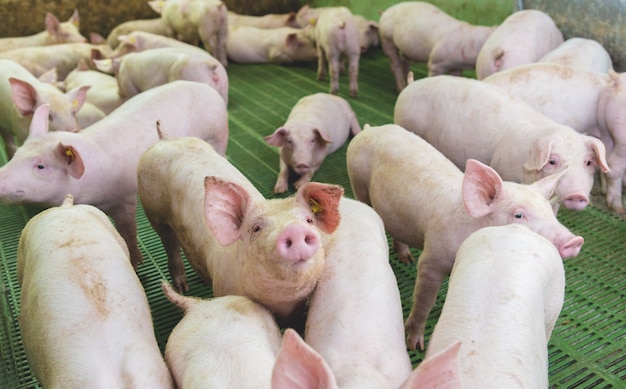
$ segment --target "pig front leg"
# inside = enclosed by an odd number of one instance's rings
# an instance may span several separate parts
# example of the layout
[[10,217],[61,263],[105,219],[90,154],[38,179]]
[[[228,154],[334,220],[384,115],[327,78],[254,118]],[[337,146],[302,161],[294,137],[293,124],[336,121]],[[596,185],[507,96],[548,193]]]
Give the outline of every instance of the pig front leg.
[[350,97],[357,97],[358,93],[358,79],[359,65],[360,53],[352,53],[349,58],[349,77]]
[[321,81],[325,80],[327,72],[327,59],[326,55],[324,51],[318,43],[317,50],[318,63],[317,74],[317,81]]
[[338,54],[334,54],[328,56],[327,60],[329,68],[330,78],[330,89],[329,94],[337,95],[339,91],[339,83],[340,67],[341,69],[340,62],[340,57]]
[[136,270],[139,264],[143,263],[142,255],[138,246],[137,236],[136,213],[136,208],[137,204],[135,199],[132,203],[128,203],[108,213],[115,223],[117,229],[129,248],[131,263]]
[[381,45],[384,53],[389,58],[391,70],[396,81],[397,92],[403,91],[407,84],[406,79],[409,67],[408,60],[401,58],[399,52],[392,39],[382,36],[381,37]]
[[418,259],[417,270],[417,277],[413,297],[413,305],[410,313],[405,323],[405,328],[407,332],[407,346],[413,351],[419,343],[420,350],[424,350],[424,335],[426,319],[435,303],[439,289],[444,278],[450,273],[451,267],[441,262],[439,257],[428,255],[426,246],[424,250]]
[[285,161],[281,157],[280,162],[280,169],[276,183],[274,187],[274,194],[280,194],[286,192],[288,188],[289,168]]
[[406,244],[394,238],[393,241],[393,248],[399,259],[402,263],[406,264],[410,264],[415,262],[413,255],[410,251],[410,247]]
[[294,188],[297,190],[303,185],[308,182],[310,182],[315,171],[314,169],[310,169],[310,170],[299,178],[294,184]]

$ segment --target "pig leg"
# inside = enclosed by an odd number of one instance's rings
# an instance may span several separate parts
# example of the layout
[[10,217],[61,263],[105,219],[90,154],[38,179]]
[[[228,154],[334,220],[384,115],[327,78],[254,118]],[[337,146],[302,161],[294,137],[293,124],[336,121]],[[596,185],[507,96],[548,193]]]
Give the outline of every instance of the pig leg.
[[415,261],[410,251],[410,247],[406,244],[394,238],[393,241],[393,248],[399,259],[402,263],[407,264],[411,264]]
[[153,227],[160,237],[168,259],[168,268],[174,288],[180,293],[187,293],[189,290],[183,261],[180,249],[180,244],[175,234],[168,225],[160,225],[157,227],[153,226]]
[[326,77],[327,71],[326,66],[327,68],[327,62],[326,55],[324,51],[319,44],[317,48],[318,63],[317,76],[317,80],[320,81],[324,80]]
[[350,97],[357,97],[358,93],[358,78],[359,66],[360,52],[355,53],[351,53],[349,56],[349,71],[350,93]]
[[9,133],[3,133],[2,136],[3,141],[4,141],[7,158],[7,160],[10,160],[14,154],[16,149],[16,146],[14,142],[13,135]]
[[407,86],[406,79],[409,68],[408,60],[400,56],[398,49],[391,38],[383,37],[381,35],[381,45],[384,53],[389,58],[391,70],[396,81],[397,92],[401,91]]
[[118,231],[125,241],[129,250],[131,263],[136,270],[138,265],[142,263],[142,255],[138,245],[137,236],[136,213],[136,200],[131,203],[127,203],[113,211],[109,213],[110,216],[114,221]]
[[330,94],[337,95],[339,91],[339,84],[340,62],[340,56],[336,54],[331,54],[333,55],[328,55],[327,62],[328,62],[330,77]]
[[286,192],[288,188],[289,168],[285,161],[281,157],[280,162],[280,169],[276,183],[274,187],[274,194],[278,194]]
[[359,133],[361,132],[361,127],[359,124],[358,120],[353,112],[351,112],[350,115],[351,116],[350,123],[350,130],[352,135],[355,136]]
[[417,270],[417,277],[413,297],[413,305],[410,313],[405,323],[405,328],[407,332],[407,346],[414,351],[418,343],[421,350],[424,350],[424,337],[425,325],[427,317],[435,303],[438,292],[444,278],[450,273],[451,267],[446,264],[442,264],[437,256],[429,255],[426,246],[418,259]]
[[613,151],[607,158],[607,163],[610,168],[609,172],[605,173],[606,185],[606,198],[608,206],[616,212],[621,214],[625,214],[622,198],[622,187],[626,170],[626,148],[623,149],[618,146]]

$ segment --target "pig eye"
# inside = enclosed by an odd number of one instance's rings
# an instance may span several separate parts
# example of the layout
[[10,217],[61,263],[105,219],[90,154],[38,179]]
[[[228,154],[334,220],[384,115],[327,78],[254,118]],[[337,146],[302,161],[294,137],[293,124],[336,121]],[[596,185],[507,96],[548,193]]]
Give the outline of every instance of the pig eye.
[[313,224],[313,219],[311,217],[307,217],[306,222],[309,224]]
[[588,160],[585,162],[586,166],[592,166],[593,162],[590,160]]
[[256,225],[252,227],[252,233],[257,233],[261,231],[262,229],[260,225]]
[[513,216],[517,219],[522,219],[524,216],[524,214],[520,212],[517,213]]
[[554,165],[553,166],[557,164],[557,162],[555,158],[551,158],[548,162],[550,165]]
[[40,163],[41,164],[37,164],[37,169],[41,170],[45,169],[45,165],[44,165]]

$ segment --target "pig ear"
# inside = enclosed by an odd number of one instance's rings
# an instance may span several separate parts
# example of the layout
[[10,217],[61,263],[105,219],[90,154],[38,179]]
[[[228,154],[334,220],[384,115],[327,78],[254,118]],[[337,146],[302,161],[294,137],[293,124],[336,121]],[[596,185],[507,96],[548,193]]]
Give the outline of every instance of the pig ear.
[[148,4],[156,13],[161,14],[163,10],[164,5],[165,5],[163,0],[158,0],[156,1],[148,1]]
[[232,244],[241,237],[241,226],[248,209],[251,199],[249,193],[243,188],[235,183],[229,182],[213,176],[207,176],[204,181],[205,189],[204,212],[207,225],[214,236],[222,246],[227,246]]
[[56,85],[58,80],[58,75],[56,67],[54,67],[41,74],[38,78],[38,80],[44,83]]
[[90,32],[89,35],[91,44],[102,44],[106,43],[106,39],[100,34],[95,32]]
[[337,386],[334,375],[325,360],[299,336],[297,332],[291,328],[287,328],[284,333],[281,346],[272,373],[272,388],[277,389],[336,388]]
[[593,150],[595,157],[595,161],[596,163],[605,174],[610,171],[606,157],[606,148],[603,142],[596,138],[595,137],[587,136],[585,142],[586,146],[592,150]]
[[60,22],[56,16],[49,12],[47,13],[46,14],[45,21],[46,29],[50,35],[56,35],[59,33],[60,27]]
[[296,195],[296,201],[310,208],[310,209],[316,217],[319,226],[322,231],[329,234],[333,233],[338,226],[341,218],[339,210],[339,204],[344,192],[342,187],[335,185],[325,184],[313,182],[308,182],[300,187]]
[[68,21],[74,25],[77,29],[80,27],[80,20],[79,13],[77,9],[74,9],[73,13],[72,15]]
[[476,160],[470,159],[466,163],[465,172],[462,184],[462,193],[464,206],[471,217],[478,218],[486,215],[492,212],[491,205],[501,194],[503,181],[496,171],[492,168]]
[[538,138],[534,143],[531,154],[529,158],[524,165],[524,169],[530,171],[538,171],[542,169],[548,162],[551,152],[553,141],[548,138]]
[[320,129],[317,128],[313,129],[313,131],[316,136],[317,139],[322,143],[331,143],[331,139],[330,138],[328,135],[327,131]]
[[558,183],[560,179],[569,169],[568,167],[553,174],[547,176],[532,183],[531,186],[537,189],[546,199],[550,200],[554,194],[556,190]]
[[29,138],[45,134],[48,130],[49,122],[48,123],[49,118],[50,104],[43,104],[38,107],[35,111],[31,120],[29,131]]
[[275,130],[273,134],[270,135],[265,137],[264,140],[270,145],[274,146],[279,147],[283,146],[286,140],[287,135],[289,134],[289,130],[285,127],[281,127],[276,130]]
[[297,43],[298,39],[297,34],[295,33],[291,33],[287,35],[286,40],[286,44],[288,47],[293,45]]
[[37,92],[31,84],[25,81],[11,77],[9,79],[13,101],[19,113],[23,116],[31,115],[34,111],[36,107],[37,97]]
[[77,87],[66,93],[66,95],[70,102],[72,106],[72,110],[75,115],[80,109],[83,105],[86,99],[86,95],[91,86],[81,86]]
[[67,167],[67,171],[70,176],[76,179],[81,178],[84,173],[85,168],[82,159],[80,155],[74,147],[70,145],[66,145],[59,143],[57,147],[57,152],[60,157],[65,160]]
[[461,345],[459,341],[444,350],[432,356],[425,359],[411,374],[400,389],[440,388],[443,389],[463,388],[460,365],[458,359],[458,355]]

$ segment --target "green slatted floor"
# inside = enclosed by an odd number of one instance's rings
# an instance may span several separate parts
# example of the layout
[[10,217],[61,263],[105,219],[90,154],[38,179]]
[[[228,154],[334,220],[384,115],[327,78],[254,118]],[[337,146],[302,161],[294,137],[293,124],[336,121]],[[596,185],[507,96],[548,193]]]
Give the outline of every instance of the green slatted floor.
[[[602,197],[595,190],[594,205],[581,212],[563,210],[558,218],[574,232],[584,237],[586,242],[579,256],[565,262],[567,281],[565,303],[549,345],[551,386],[559,388],[607,388],[626,387],[626,219],[607,213]],[[231,64],[228,69],[230,82],[230,138],[227,156],[266,196],[271,197],[278,170],[278,150],[265,145],[263,138],[284,122],[292,106],[304,95],[327,91],[328,83],[315,81],[315,64],[295,66],[251,65]],[[18,238],[25,223],[38,209],[0,205],[0,281],[2,320],[0,324],[0,388],[29,388],[38,387],[29,370],[22,347],[17,321],[19,309],[19,290],[16,279],[15,258]],[[347,98],[347,78],[343,76],[340,94],[349,101],[362,124],[382,125],[391,122],[396,95],[394,82],[386,59],[378,49],[362,57],[359,77],[360,93],[357,99]],[[138,217],[140,247],[145,259],[138,272],[151,304],[157,337],[163,349],[170,331],[180,318],[180,313],[163,296],[160,290],[160,280],[168,276],[166,258],[158,238],[151,229],[141,208]],[[329,157],[315,176],[315,180],[344,185],[347,196],[352,196],[346,172],[345,146]],[[405,316],[409,311],[416,272],[415,267],[404,265],[392,254],[391,262],[398,279]],[[188,267],[190,294],[205,297],[212,293]],[[428,339],[440,312],[446,292],[442,290],[428,322],[426,333]],[[411,353],[413,364],[420,363],[423,353]],[[418,78],[425,75],[424,66],[414,66]]]

